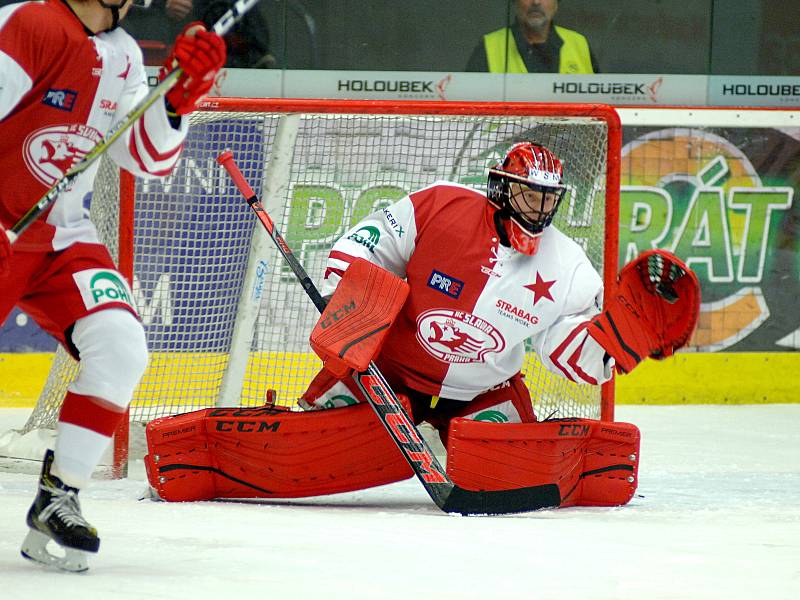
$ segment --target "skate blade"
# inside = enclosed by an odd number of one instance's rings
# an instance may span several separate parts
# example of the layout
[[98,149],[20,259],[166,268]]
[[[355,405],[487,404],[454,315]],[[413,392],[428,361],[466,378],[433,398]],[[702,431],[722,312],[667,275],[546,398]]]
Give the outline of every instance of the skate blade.
[[88,554],[83,551],[56,545],[64,551],[64,556],[58,556],[51,553],[47,550],[47,544],[52,541],[48,536],[34,529],[30,529],[21,547],[21,556],[46,567],[68,572],[80,573],[88,570]]

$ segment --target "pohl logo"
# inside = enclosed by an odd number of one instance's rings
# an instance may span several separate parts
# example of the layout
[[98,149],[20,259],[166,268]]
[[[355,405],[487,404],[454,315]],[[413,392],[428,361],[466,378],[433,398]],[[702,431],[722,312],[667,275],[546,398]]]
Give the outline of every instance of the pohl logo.
[[126,281],[117,272],[104,269],[86,269],[77,272],[72,275],[86,308],[91,309],[101,305],[112,303],[123,303],[135,307],[132,294]]
[[111,272],[105,271],[97,274],[90,280],[90,287],[92,296],[95,303],[101,303],[105,301],[118,301],[130,304],[131,300],[127,287],[117,275]]
[[361,245],[365,246],[370,252],[374,253],[374,250],[378,243],[380,238],[380,232],[375,226],[365,226],[348,236],[347,239],[352,240]]

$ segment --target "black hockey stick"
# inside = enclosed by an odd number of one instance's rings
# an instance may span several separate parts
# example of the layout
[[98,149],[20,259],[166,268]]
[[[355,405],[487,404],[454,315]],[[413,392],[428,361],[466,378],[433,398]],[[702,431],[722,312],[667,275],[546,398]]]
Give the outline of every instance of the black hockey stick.
[[[178,67],[168,73],[163,80],[120,121],[113,127],[99,143],[61,177],[6,233],[12,243],[44,212],[49,208],[78,175],[85,171],[127,130],[160,98],[166,94],[175,84],[184,70]],[[233,6],[215,22],[211,30],[222,36],[229,32],[235,23],[260,0],[237,0]]]
[[[557,484],[550,484],[500,491],[469,491],[453,483],[413,423],[375,364],[371,362],[366,371],[354,374],[354,379],[431,498],[439,508],[448,513],[458,513],[466,515],[517,513],[558,506],[561,500]],[[226,169],[236,186],[246,199],[317,309],[322,313],[327,303],[282,236],[238,168],[231,152],[227,151],[217,156],[217,161]]]

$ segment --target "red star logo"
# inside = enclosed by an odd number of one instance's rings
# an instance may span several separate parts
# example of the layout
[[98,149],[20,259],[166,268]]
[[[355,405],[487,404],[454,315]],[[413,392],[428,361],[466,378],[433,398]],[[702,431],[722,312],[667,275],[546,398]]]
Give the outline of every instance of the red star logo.
[[553,298],[550,293],[550,289],[556,281],[554,280],[545,282],[537,271],[536,278],[536,282],[522,287],[524,287],[532,291],[534,295],[534,307],[541,298],[546,298],[552,302]]

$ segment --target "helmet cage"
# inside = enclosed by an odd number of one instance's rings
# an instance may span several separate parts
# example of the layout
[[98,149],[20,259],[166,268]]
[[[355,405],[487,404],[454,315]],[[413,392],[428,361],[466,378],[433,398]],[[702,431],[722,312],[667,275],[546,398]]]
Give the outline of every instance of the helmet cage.
[[[551,185],[544,185],[532,182],[530,179],[497,169],[489,169],[487,197],[489,201],[507,214],[509,218],[529,235],[534,236],[541,234],[547,226],[551,224],[563,197],[566,188],[561,184]],[[512,202],[511,182],[519,184],[519,189],[513,198],[523,195],[528,189],[542,194],[542,206],[548,195],[554,194],[555,198],[551,208],[547,210],[537,210],[519,202]]]

